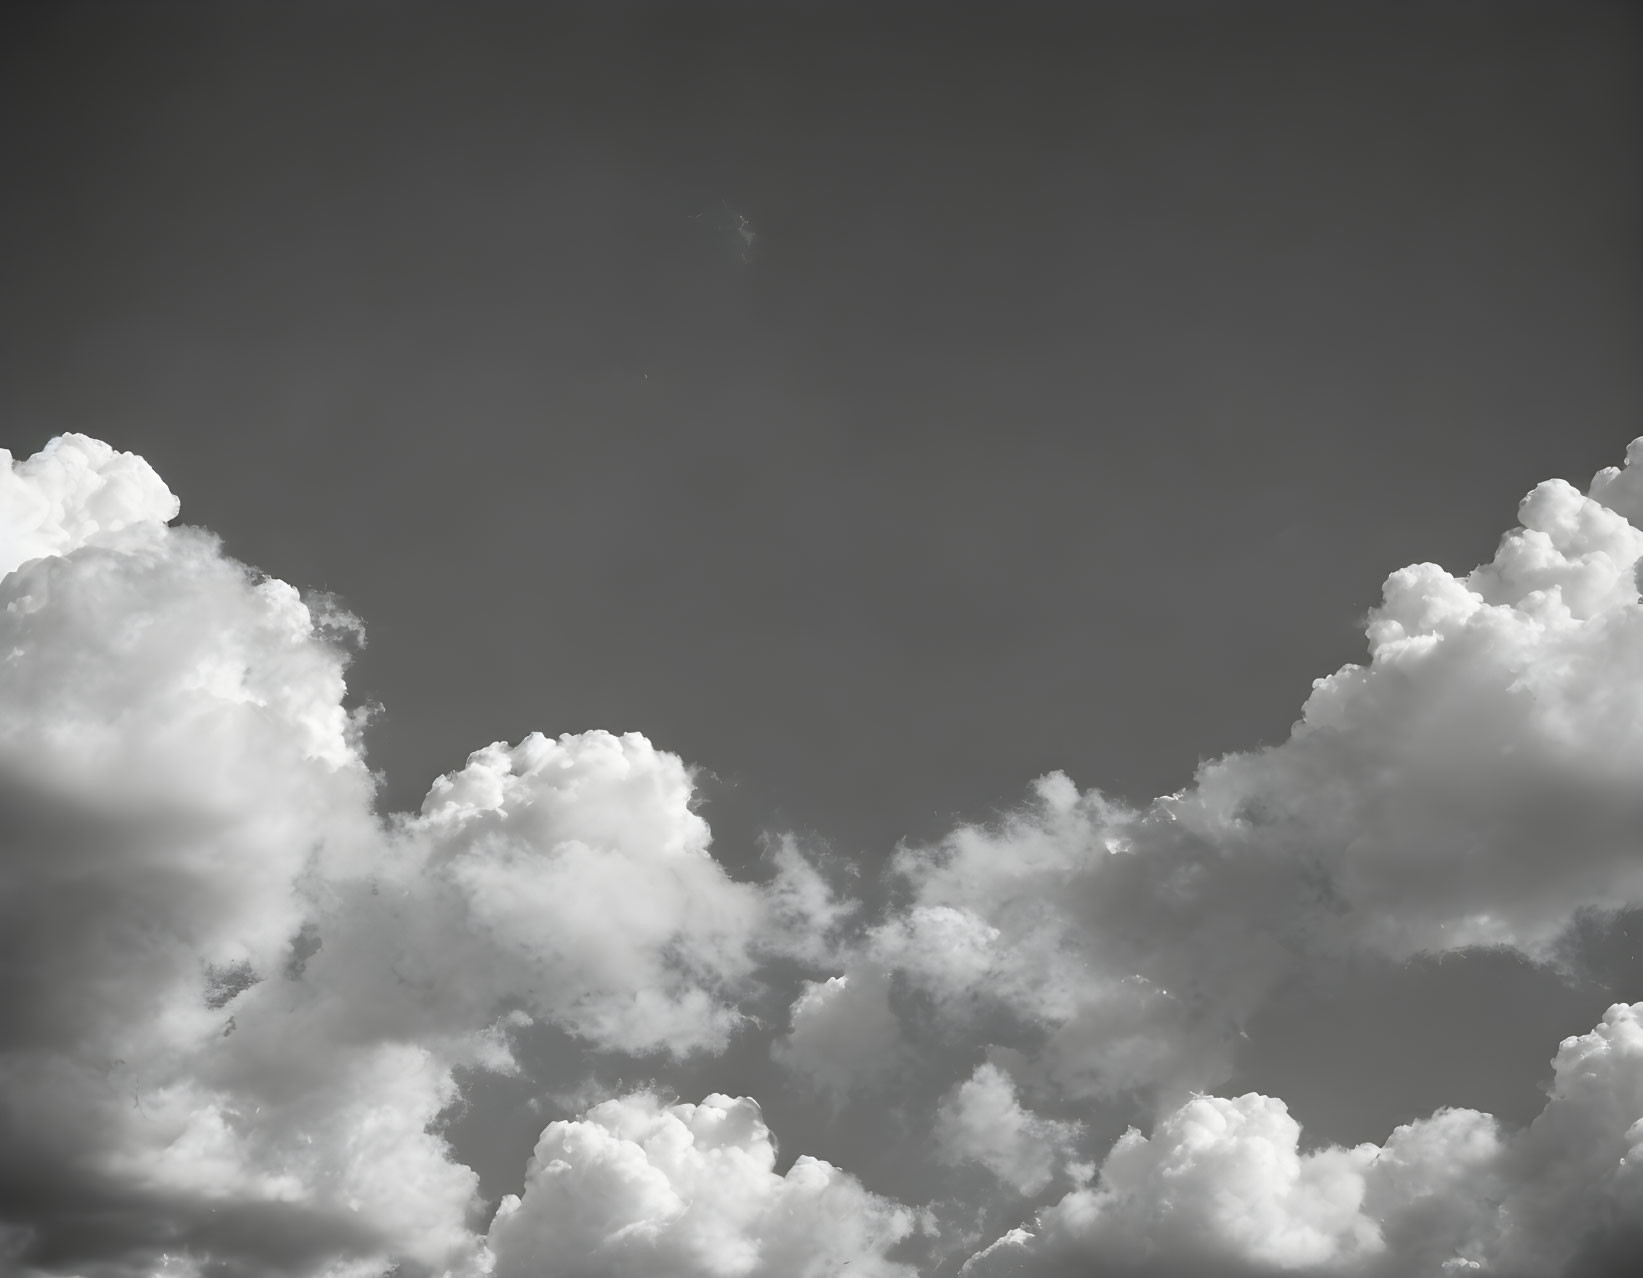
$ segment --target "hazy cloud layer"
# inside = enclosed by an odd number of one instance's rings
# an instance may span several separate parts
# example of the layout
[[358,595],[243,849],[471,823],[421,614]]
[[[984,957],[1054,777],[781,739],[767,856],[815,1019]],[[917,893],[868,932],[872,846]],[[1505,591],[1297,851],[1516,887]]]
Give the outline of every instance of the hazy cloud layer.
[[[1368,659],[1319,681],[1286,742],[1207,763],[1188,789],[1133,809],[1052,773],[1017,813],[895,854],[878,910],[841,896],[791,839],[776,842],[759,882],[734,878],[714,857],[687,763],[636,734],[586,733],[487,745],[433,785],[418,813],[381,815],[344,677],[362,628],[337,605],[236,564],[208,532],[170,525],[179,503],[144,461],[71,435],[0,471],[0,971],[0,1258],[22,1272],[59,1278],[140,1275],[739,1275],[1073,1274],[1577,1275],[1631,1245],[1643,1197],[1643,1004],[1614,1006],[1599,1027],[1559,1047],[1545,1111],[1522,1131],[1470,1109],[1444,1109],[1364,1146],[1310,1148],[1281,1098],[1216,1094],[1235,1071],[1246,1026],[1284,980],[1350,957],[1404,958],[1495,944],[1543,962],[1581,912],[1643,905],[1643,610],[1640,606],[1643,440],[1584,494],[1557,480],[1534,489],[1492,561],[1462,578],[1428,563],[1394,572],[1367,624]],[[588,1105],[542,1130],[519,1193],[487,1200],[448,1132],[475,1077],[512,1076],[528,1088],[547,1033],[572,1046]],[[794,1111],[862,1125],[901,1157],[895,1193],[850,1167],[782,1155],[754,1099],[665,1093],[669,1075],[749,1042]],[[1116,1102],[1147,1116],[1115,1144],[1101,1134]]]

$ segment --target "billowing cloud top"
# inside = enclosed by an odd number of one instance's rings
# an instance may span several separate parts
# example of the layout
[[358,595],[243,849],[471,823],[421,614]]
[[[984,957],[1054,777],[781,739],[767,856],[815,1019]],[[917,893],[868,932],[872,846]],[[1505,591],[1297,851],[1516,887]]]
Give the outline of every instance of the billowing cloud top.
[[642,1092],[598,1104],[579,1121],[553,1123],[544,1131],[531,1160],[525,1194],[504,1198],[489,1232],[500,1278],[540,1274],[546,1258],[567,1254],[579,1258],[565,1270],[589,1276],[643,1274],[672,1278],[733,1274],[756,1278],[821,1278],[849,1265],[865,1278],[912,1278],[913,1268],[884,1259],[885,1249],[913,1232],[913,1213],[866,1191],[853,1178],[824,1162],[801,1156],[782,1177],[775,1174],[776,1148],[754,1101],[710,1094],[701,1104],[666,1105]]
[[[1491,562],[1462,577],[1427,563],[1394,572],[1367,624],[1368,659],[1318,681],[1287,741],[1205,764],[1189,788],[1134,809],[1052,774],[1006,819],[896,853],[877,913],[837,895],[792,839],[778,842],[761,878],[737,878],[715,859],[687,764],[637,734],[586,733],[487,745],[433,785],[417,814],[380,814],[345,676],[360,625],[335,605],[233,562],[209,533],[174,524],[178,501],[143,460],[77,435],[0,468],[0,994],[0,1264],[35,1278],[484,1275],[545,1277],[1088,1274],[1576,1275],[1638,1243],[1643,1180],[1643,1004],[1621,1005],[1557,1050],[1545,1110],[1523,1129],[1470,1109],[1444,1109],[1354,1148],[1309,1144],[1281,1098],[1224,1094],[1252,1019],[1294,974],[1346,960],[1395,962],[1490,944],[1542,963],[1585,913],[1643,906],[1643,531],[1643,439],[1584,493],[1557,480],[1532,491]],[[682,1102],[657,1083],[729,1050],[763,1068],[785,1111],[877,1132],[895,1151],[859,1175],[804,1153],[784,1159],[756,1101],[716,1094]],[[550,1080],[582,1074],[579,1102],[543,1130],[515,1192],[485,1194],[448,1124],[501,1076],[551,1102]],[[1113,1143],[1113,1105],[1150,1116]]]
[[72,434],[54,438],[39,454],[15,463],[9,451],[0,448],[0,576],[38,557],[66,554],[81,547],[114,538],[129,528],[166,524],[178,515],[181,504],[144,459],[85,436]]

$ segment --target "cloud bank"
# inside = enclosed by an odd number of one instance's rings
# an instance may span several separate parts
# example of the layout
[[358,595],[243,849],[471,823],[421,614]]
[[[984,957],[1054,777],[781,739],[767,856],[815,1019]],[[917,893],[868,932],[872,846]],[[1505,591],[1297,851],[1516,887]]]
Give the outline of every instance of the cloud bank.
[[[338,605],[237,564],[210,533],[174,524],[179,501],[142,459],[72,434],[0,472],[0,1262],[34,1278],[495,1275],[1119,1274],[1592,1275],[1634,1253],[1643,1203],[1643,1004],[1616,1004],[1595,1029],[1557,1048],[1545,1110],[1524,1129],[1460,1107],[1404,1123],[1378,1144],[1309,1146],[1281,1098],[1225,1094],[1252,1020],[1288,979],[1352,957],[1391,962],[1494,945],[1548,963],[1578,920],[1643,904],[1643,439],[1584,493],[1559,480],[1535,488],[1490,562],[1461,577],[1427,563],[1394,572],[1367,623],[1368,659],[1318,681],[1284,743],[1208,762],[1184,790],[1132,808],[1053,773],[1007,818],[894,854],[877,910],[842,897],[788,839],[753,880],[717,862],[686,763],[640,736],[594,731],[487,745],[433,784],[418,813],[382,814],[345,675],[364,630]],[[531,1088],[547,1040],[590,1077],[589,1104],[547,1124],[513,1194],[488,1195],[449,1133],[486,1076]],[[875,1132],[903,1161],[895,1188],[804,1153],[785,1158],[755,1099],[711,1093],[697,1101],[619,1078],[677,1076],[751,1043],[784,1110]],[[1141,1120],[1115,1143],[1102,1133],[1118,1105]]]
[[1107,1154],[1095,1185],[1073,1191],[1041,1215],[1038,1232],[1014,1231],[965,1266],[972,1275],[1085,1272],[1198,1274],[1225,1272],[1384,1275],[1479,1273],[1522,1276],[1563,1273],[1588,1238],[1637,1221],[1643,1153],[1643,1004],[1613,1006],[1594,1030],[1560,1045],[1548,1105],[1524,1132],[1504,1135],[1491,1115],[1453,1108],[1396,1129],[1384,1143],[1301,1151],[1299,1127],[1281,1100],[1253,1093],[1232,1099],[1199,1094],[1159,1120],[1149,1137],[1132,1128]]

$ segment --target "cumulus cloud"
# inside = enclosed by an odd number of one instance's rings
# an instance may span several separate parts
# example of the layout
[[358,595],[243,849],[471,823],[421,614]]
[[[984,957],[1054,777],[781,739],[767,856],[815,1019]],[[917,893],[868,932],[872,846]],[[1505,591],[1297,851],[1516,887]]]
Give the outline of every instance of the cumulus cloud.
[[1137,813],[1111,803],[1094,791],[1082,795],[1060,774],[1039,781],[1033,803],[992,828],[960,827],[935,848],[904,849],[892,869],[910,891],[911,903],[874,928],[865,948],[871,960],[924,996],[938,1022],[953,1025],[1015,1024],[1059,1088],[1070,1095],[1099,1096],[1151,1088],[1179,1092],[1214,1084],[1229,1070],[1237,1022],[1252,1012],[1275,976],[1286,969],[1309,918],[1313,888],[1281,858],[1266,853],[1225,860],[1183,832],[1165,810]]
[[1523,1277],[1563,1273],[1589,1239],[1643,1211],[1643,1005],[1619,1005],[1590,1033],[1566,1040],[1557,1053],[1548,1103],[1525,1132],[1505,1135],[1491,1115],[1454,1108],[1396,1129],[1384,1144],[1301,1150],[1299,1126],[1280,1100],[1252,1093],[1236,1098],[1197,1095],[1161,1119],[1148,1137],[1132,1129],[1108,1152],[1095,1185],[1076,1189],[1042,1214],[1037,1231],[1017,1230],[973,1258],[966,1270],[974,1275],[1060,1273],[1075,1264],[1115,1273],[1286,1272],[1399,1278],[1472,1272]]
[[[1545,1110],[1523,1130],[1472,1109],[1443,1109],[1369,1145],[1309,1147],[1281,1098],[1215,1094],[1236,1069],[1243,1031],[1284,980],[1343,958],[1389,961],[1492,944],[1544,961],[1580,913],[1643,904],[1643,607],[1643,440],[1584,493],[1555,480],[1534,489],[1490,562],[1461,577],[1426,563],[1393,573],[1367,623],[1368,658],[1319,681],[1285,742],[1208,762],[1183,791],[1132,807],[1051,773],[1014,814],[895,853],[876,913],[839,892],[791,838],[774,842],[762,881],[736,879],[715,858],[687,763],[636,733],[535,734],[475,750],[410,813],[382,815],[345,679],[361,627],[339,607],[236,563],[209,532],[173,525],[178,501],[142,459],[76,435],[0,471],[0,1091],[0,1263],[41,1278],[376,1278],[380,1275],[868,1275],[1041,1273],[1431,1275],[1582,1276],[1634,1244],[1643,1184],[1643,1005],[1621,1005],[1558,1051]],[[547,1125],[518,1192],[493,1213],[447,1132],[471,1077],[527,1073],[549,1029],[602,1104]],[[761,1069],[807,1136],[862,1132],[878,1143],[857,1174],[808,1156],[784,1166],[756,1103],[712,1093],[698,1106],[598,1081],[693,1070],[723,1052],[727,1069]],[[1108,1149],[1094,1143],[1116,1100],[1147,1118]],[[938,1217],[951,1235],[920,1250]]]
[[692,784],[683,763],[635,733],[620,738],[598,731],[552,740],[535,733],[513,748],[501,742],[474,753],[463,769],[436,780],[418,816],[403,824],[390,850],[361,877],[332,886],[334,906],[320,915],[324,943],[309,968],[315,984],[352,990],[357,1000],[376,990],[374,1016],[428,1033],[460,1031],[485,1022],[510,1000],[535,1018],[558,1024],[596,1045],[631,1052],[665,1050],[680,1054],[722,1047],[739,1020],[734,1002],[751,977],[753,943],[765,920],[760,889],[732,881],[708,852],[709,828],[690,807]]
[[1502,945],[1544,962],[1577,916],[1643,904],[1643,617],[1637,581],[1643,534],[1626,519],[1643,508],[1635,444],[1625,467],[1600,472],[1587,496],[1561,480],[1538,485],[1490,562],[1461,577],[1427,563],[1394,572],[1368,622],[1369,658],[1317,681],[1287,741],[1205,763],[1191,787],[1134,809],[1053,773],[1037,782],[1031,802],[993,826],[962,826],[933,846],[903,849],[892,866],[906,903],[874,927],[865,958],[920,993],[949,1025],[1008,1020],[1068,1093],[1096,1097],[1143,1091],[1170,1102],[1229,1077],[1243,1026],[1287,975],[1327,959],[1362,953],[1397,959]]
[[[1539,485],[1520,506],[1521,527],[1504,537],[1494,558],[1462,579],[1425,563],[1393,573],[1369,622],[1370,661],[1319,681],[1290,740],[1277,749],[1229,757],[1206,769],[1180,807],[1180,819],[1212,838],[1272,840],[1289,849],[1316,848],[1341,916],[1366,943],[1397,956],[1484,944],[1514,946],[1533,956],[1545,955],[1576,911],[1643,900],[1643,866],[1635,855],[1643,814],[1637,787],[1643,689],[1643,619],[1636,577],[1643,536],[1622,514],[1560,480]],[[1637,485],[1634,476],[1604,473],[1592,488],[1616,501]]]
[[[685,764],[637,735],[594,733],[489,746],[433,786],[420,813],[384,821],[360,747],[360,717],[346,707],[345,671],[358,626],[342,612],[232,561],[209,533],[169,525],[178,503],[141,460],[72,435],[4,471],[8,571],[0,590],[0,768],[7,854],[0,868],[0,986],[9,1013],[0,1032],[0,1180],[13,1203],[29,1184],[58,1184],[60,1198],[22,1214],[7,1242],[29,1264],[59,1256],[88,1271],[120,1255],[137,1271],[194,1257],[281,1272],[254,1213],[304,1213],[310,1246],[288,1270],[482,1267],[476,1174],[456,1160],[437,1123],[458,1099],[457,1069],[513,1070],[510,1033],[534,1020],[562,1028],[597,1049],[682,1055],[724,1047],[754,981],[755,955],[793,947],[779,931],[838,908],[795,852],[780,858],[771,886],[734,882],[712,858]],[[101,1200],[148,1204],[113,1212]],[[239,1232],[203,1227],[233,1217]]]
[[[347,1044],[317,1033],[291,972],[310,915],[312,886],[370,863],[378,854],[372,780],[358,751],[358,722],[343,705],[347,635],[287,587],[232,562],[209,534],[164,525],[177,506],[146,465],[72,436],[10,473],[35,546],[52,553],[27,560],[0,583],[0,768],[6,793],[7,855],[0,869],[0,974],[9,1013],[0,1044],[4,1176],[83,1186],[87,1197],[137,1195],[157,1206],[112,1225],[106,1247],[156,1256],[198,1234],[197,1217],[257,1205],[338,1220],[310,1231],[347,1253],[397,1253],[440,1264],[466,1247],[476,1181],[428,1127],[454,1095],[449,1063],[421,1044],[387,1038]],[[66,1209],[38,1225],[32,1249],[48,1255],[97,1229]]]
[[776,1146],[753,1100],[711,1094],[700,1104],[665,1104],[651,1093],[635,1093],[594,1106],[581,1120],[550,1124],[533,1153],[523,1196],[504,1199],[489,1233],[498,1278],[600,1278],[642,1274],[666,1278],[818,1278],[849,1270],[866,1278],[913,1278],[914,1268],[887,1258],[888,1251],[914,1231],[914,1213],[863,1189],[857,1180],[827,1163],[801,1155],[783,1175],[776,1175]]
[[997,1064],[986,1061],[946,1096],[937,1111],[934,1135],[939,1152],[949,1161],[978,1163],[1019,1194],[1032,1196],[1046,1188],[1075,1151],[1080,1125],[1049,1119],[1022,1107],[1013,1078]]
[[111,542],[129,530],[142,530],[167,523],[179,513],[180,503],[148,463],[137,455],[117,451],[101,441],[78,435],[64,435],[51,440],[38,454],[17,462],[9,451],[0,448],[0,577],[34,558],[64,554],[85,545]]
[[774,1057],[837,1106],[853,1095],[871,1094],[884,1079],[905,1063],[906,1050],[899,1021],[891,1006],[887,984],[879,972],[870,968],[820,981],[806,981],[790,1012],[790,1032],[772,1047]]

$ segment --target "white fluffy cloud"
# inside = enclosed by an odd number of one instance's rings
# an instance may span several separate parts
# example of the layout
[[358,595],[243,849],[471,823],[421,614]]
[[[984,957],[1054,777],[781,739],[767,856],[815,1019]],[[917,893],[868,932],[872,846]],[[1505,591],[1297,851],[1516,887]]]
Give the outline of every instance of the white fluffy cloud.
[[[1425,563],[1393,573],[1368,626],[1371,661],[1319,681],[1289,742],[1275,749],[1227,758],[1205,769],[1177,812],[1188,827],[1221,841],[1273,840],[1298,857],[1307,850],[1328,880],[1340,916],[1366,942],[1396,956],[1482,944],[1511,945],[1535,956],[1546,952],[1577,909],[1643,901],[1643,864],[1635,854],[1643,827],[1643,619],[1636,578],[1643,536],[1622,514],[1560,480],[1538,486],[1520,505],[1521,527],[1504,537],[1493,560],[1462,579]],[[1593,490],[1619,503],[1640,481],[1631,473],[1603,473]]]
[[[420,815],[384,823],[344,693],[352,619],[231,561],[208,533],[166,526],[178,504],[145,463],[91,440],[66,436],[0,478],[10,571],[0,588],[0,795],[7,855],[0,867],[0,987],[8,1013],[0,1034],[0,1180],[60,1184],[65,1207],[31,1224],[24,1254],[89,1271],[123,1250],[138,1270],[202,1254],[258,1272],[306,1274],[337,1263],[374,1275],[396,1261],[442,1270],[483,1265],[476,1175],[454,1159],[435,1122],[458,1098],[457,1067],[512,1069],[508,1029],[536,1018],[610,1050],[683,1054],[722,1047],[741,1019],[736,1002],[752,988],[756,953],[810,945],[809,915],[841,909],[791,849],[769,889],[733,881],[711,857],[686,766],[640,737],[594,733],[487,747],[433,787]],[[278,1218],[305,1244],[271,1243],[265,1222]]]
[[913,1267],[887,1259],[887,1251],[915,1230],[914,1213],[863,1189],[857,1180],[825,1162],[802,1156],[782,1175],[776,1175],[776,1147],[754,1101],[710,1094],[701,1104],[665,1104],[650,1093],[637,1093],[597,1105],[580,1120],[550,1124],[535,1147],[523,1196],[505,1199],[489,1232],[498,1278],[760,1278],[831,1278],[845,1267],[864,1278],[913,1278]]
[[1206,763],[1191,787],[1134,810],[1053,774],[1040,780],[1030,804],[992,827],[960,827],[934,847],[905,849],[894,862],[908,902],[874,929],[867,958],[924,994],[951,1025],[1004,1015],[1038,1036],[1041,1064],[1072,1094],[1098,1096],[1140,1089],[1173,1099],[1228,1077],[1241,1028],[1284,976],[1321,957],[1358,952],[1398,959],[1483,945],[1508,946],[1543,960],[1578,914],[1643,904],[1643,615],[1637,581],[1643,534],[1626,519],[1643,511],[1642,445],[1632,446],[1627,468],[1601,471],[1587,496],[1561,480],[1540,484],[1520,505],[1521,526],[1504,537],[1492,561],[1463,577],[1426,563],[1394,572],[1368,622],[1369,660],[1319,680],[1286,742]]
[[912,903],[876,927],[867,947],[870,958],[926,996],[938,1017],[950,1024],[983,1024],[1002,1015],[1039,1034],[1041,1062],[1059,1087],[1072,1095],[1102,1095],[1149,1087],[1178,1092],[1211,1085],[1226,1075],[1237,1022],[1256,1007],[1273,977],[1284,970],[1309,913],[1311,887],[1281,858],[1265,855],[1220,859],[1159,812],[1136,813],[1109,803],[1098,793],[1079,794],[1068,779],[1057,774],[1039,781],[1034,804],[993,828],[961,827],[935,848],[905,850],[893,870],[911,890]]
[[773,1046],[773,1055],[794,1074],[818,1090],[836,1107],[853,1095],[871,1094],[880,1083],[905,1063],[905,1049],[900,1024],[890,1004],[886,981],[877,970],[869,968],[816,982],[807,982],[791,1008],[790,1032]]
[[[27,517],[35,556],[0,583],[0,775],[10,829],[0,877],[0,973],[9,1012],[0,1047],[6,1175],[64,1181],[88,1196],[151,1204],[130,1246],[185,1250],[221,1212],[303,1212],[317,1253],[401,1254],[435,1265],[472,1248],[466,1221],[476,1180],[427,1129],[454,1096],[449,1062],[422,1045],[386,1037],[347,1044],[310,1031],[319,1023],[292,971],[316,885],[354,872],[379,856],[372,780],[358,752],[357,723],[343,706],[346,632],[339,618],[226,558],[208,534],[164,526],[177,507],[144,464],[72,436],[11,472],[12,498]],[[49,1253],[96,1232],[71,1214],[40,1241]]]
[[1384,1144],[1300,1150],[1300,1128],[1280,1100],[1252,1093],[1234,1099],[1197,1095],[1160,1120],[1149,1137],[1131,1129],[1106,1156],[1096,1184],[1075,1190],[1043,1214],[1037,1232],[1015,1231],[971,1260],[967,1271],[977,1276],[1063,1271],[1072,1263],[1118,1273],[1292,1272],[1401,1278],[1471,1272],[1522,1277],[1560,1274],[1593,1235],[1643,1212],[1643,1004],[1613,1006],[1593,1032],[1564,1041],[1554,1062],[1554,1080],[1545,1109],[1523,1133],[1504,1136],[1494,1118],[1469,1110],[1447,1110],[1397,1129]]
[[435,782],[419,815],[408,822],[368,873],[331,887],[333,906],[320,914],[325,942],[310,967],[314,982],[373,1003],[372,1017],[414,1026],[418,1034],[454,1032],[485,1023],[509,1001],[598,1045],[618,1050],[687,1052],[722,1047],[739,1020],[734,1003],[751,978],[752,948],[765,925],[765,900],[757,887],[732,881],[708,852],[708,827],[690,807],[690,776],[678,757],[656,750],[643,736],[594,732],[552,740],[535,734],[514,747],[500,743],[474,753],[464,768]]
[[37,454],[17,463],[6,449],[0,449],[0,577],[35,558],[64,554],[79,547],[112,541],[128,529],[161,526],[179,514],[179,502],[148,463],[134,454],[117,451],[100,441],[79,435],[63,435],[52,440]]
[[975,1162],[993,1173],[1003,1184],[1023,1195],[1035,1195],[1045,1189],[1074,1153],[1080,1130],[1078,1124],[1052,1120],[1022,1107],[1011,1075],[995,1063],[985,1062],[945,1097],[937,1112],[934,1135],[941,1156],[953,1162]]

